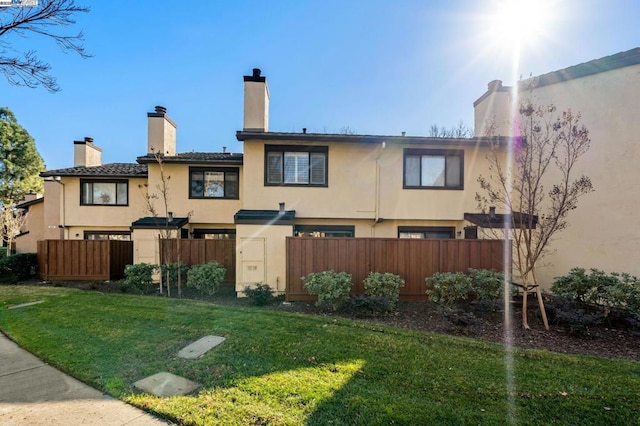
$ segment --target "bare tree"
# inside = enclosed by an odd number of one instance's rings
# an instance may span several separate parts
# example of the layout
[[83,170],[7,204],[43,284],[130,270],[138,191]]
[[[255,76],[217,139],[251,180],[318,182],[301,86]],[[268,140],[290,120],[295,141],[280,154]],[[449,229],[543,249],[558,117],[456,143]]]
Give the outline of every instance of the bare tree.
[[545,325],[548,330],[548,324],[536,271],[541,259],[550,252],[550,244],[555,236],[569,225],[568,214],[577,207],[579,198],[593,191],[591,180],[585,175],[576,176],[576,163],[590,148],[589,131],[580,121],[581,115],[568,110],[556,115],[556,106],[537,106],[526,100],[520,107],[520,136],[514,138],[512,156],[505,155],[505,148],[496,142],[494,126],[489,126],[490,152],[488,156],[490,174],[486,177],[480,176],[478,181],[483,192],[475,195],[479,208],[485,212],[489,206],[501,207],[510,213],[508,226],[514,245],[513,263],[522,288],[523,302],[523,327],[528,329],[527,308],[527,295],[535,289]]
[[474,136],[474,132],[473,129],[464,124],[461,120],[456,126],[453,126],[447,129],[443,126],[439,126],[436,124],[432,124],[430,127],[428,136],[432,137],[447,138],[469,138]]
[[76,23],[74,16],[79,13],[87,13],[91,8],[77,5],[74,0],[40,0],[35,6],[13,6],[0,8],[0,70],[6,77],[10,84],[34,88],[40,84],[50,92],[56,92],[60,90],[55,78],[49,72],[52,66],[39,58],[34,50],[20,52],[13,48],[10,40],[12,36],[27,37],[31,35],[37,35],[52,39],[66,52],[75,52],[83,58],[90,57],[82,43],[85,39],[82,31],[70,35],[57,32],[60,27],[69,27]]
[[16,237],[21,231],[26,223],[27,215],[23,210],[18,209],[5,205],[0,208],[0,231],[2,235],[2,240],[10,252]]

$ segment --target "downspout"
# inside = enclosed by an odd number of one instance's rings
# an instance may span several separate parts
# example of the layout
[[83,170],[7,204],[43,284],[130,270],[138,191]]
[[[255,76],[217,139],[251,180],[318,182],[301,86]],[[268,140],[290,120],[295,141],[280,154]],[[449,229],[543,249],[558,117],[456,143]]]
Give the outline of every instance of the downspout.
[[62,239],[63,240],[67,239],[66,236],[65,213],[65,184],[61,182],[61,176],[55,176],[53,180],[62,186],[61,196],[62,195],[61,199],[60,214],[61,224],[59,225],[61,229]]
[[380,149],[376,158],[376,169],[375,180],[376,178],[375,187],[375,208],[374,206],[375,213],[374,218],[374,222],[371,227],[371,236],[375,238],[375,225],[382,222],[382,218],[379,217],[380,211],[380,159],[383,152],[386,147],[386,142],[381,142]]

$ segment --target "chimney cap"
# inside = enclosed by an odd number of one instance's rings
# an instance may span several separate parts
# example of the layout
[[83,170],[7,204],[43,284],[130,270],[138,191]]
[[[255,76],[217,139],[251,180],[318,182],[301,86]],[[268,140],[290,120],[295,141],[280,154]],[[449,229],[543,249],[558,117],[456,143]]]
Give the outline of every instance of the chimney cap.
[[155,112],[159,114],[166,114],[167,110],[164,106],[155,106]]
[[266,82],[266,77],[261,75],[261,69],[259,68],[253,68],[251,76],[244,76],[244,81],[247,82]]
[[85,142],[88,143],[93,143],[93,140],[95,140],[91,137],[85,136],[84,139]]

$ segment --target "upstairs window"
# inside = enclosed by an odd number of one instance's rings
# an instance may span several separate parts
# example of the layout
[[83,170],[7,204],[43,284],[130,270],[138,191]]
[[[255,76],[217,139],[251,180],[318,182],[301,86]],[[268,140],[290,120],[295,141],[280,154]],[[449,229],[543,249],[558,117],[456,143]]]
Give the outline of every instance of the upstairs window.
[[328,147],[298,146],[279,146],[267,145],[265,148],[265,185],[277,186],[281,185],[304,186],[327,186]]
[[81,180],[81,205],[99,205],[128,206],[128,181],[124,180],[113,181],[103,180]]
[[237,168],[200,168],[190,167],[190,198],[217,199],[239,199],[239,172]]
[[404,154],[404,188],[413,189],[454,189],[463,190],[464,151],[460,150],[439,150],[405,149]]

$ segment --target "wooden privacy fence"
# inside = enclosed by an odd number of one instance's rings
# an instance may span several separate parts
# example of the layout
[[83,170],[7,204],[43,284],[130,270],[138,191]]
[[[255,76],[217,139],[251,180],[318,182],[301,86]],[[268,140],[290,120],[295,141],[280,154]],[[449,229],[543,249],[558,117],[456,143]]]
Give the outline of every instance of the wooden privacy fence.
[[[315,296],[310,295],[303,286],[301,278],[313,272],[331,271],[351,273],[353,282],[352,292],[359,294],[364,293],[363,281],[370,272],[390,272],[398,275],[405,280],[405,286],[399,290],[401,299],[426,299],[426,287],[425,278],[437,272],[466,272],[468,268],[503,270],[503,242],[499,240],[445,240],[378,238],[322,238],[288,237],[286,242],[287,258],[287,277],[286,300],[291,301],[314,300]],[[511,243],[507,249],[511,255]]]
[[209,239],[160,239],[160,248],[162,255],[162,261],[174,263],[178,261],[177,243],[180,242],[180,251],[179,255],[180,261],[188,266],[216,261],[226,269],[225,281],[235,282],[235,275],[236,244],[235,240]]
[[43,280],[115,280],[123,277],[125,266],[133,263],[133,241],[107,240],[44,240],[37,243],[38,274]]

